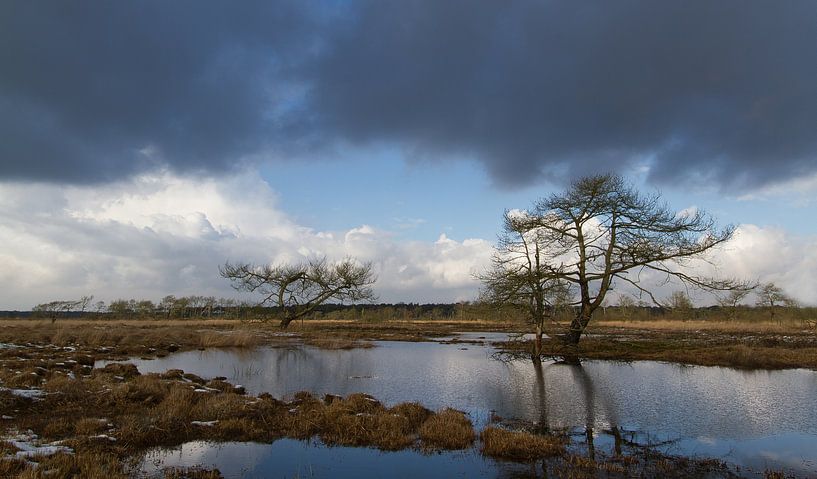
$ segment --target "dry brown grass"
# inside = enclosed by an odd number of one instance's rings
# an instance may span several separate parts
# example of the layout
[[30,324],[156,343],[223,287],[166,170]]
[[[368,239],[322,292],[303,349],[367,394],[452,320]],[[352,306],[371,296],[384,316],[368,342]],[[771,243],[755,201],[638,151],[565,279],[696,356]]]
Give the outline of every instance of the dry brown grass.
[[25,468],[17,473],[20,479],[63,478],[112,479],[127,478],[121,461],[116,455],[90,452],[86,453],[70,454],[60,453],[50,456],[37,459],[38,466],[36,468],[27,464]]
[[692,332],[701,331],[712,331],[737,333],[782,334],[803,332],[808,330],[807,325],[801,321],[791,321],[781,322],[768,320],[748,321],[713,320],[691,320],[687,321],[663,319],[654,319],[646,321],[602,320],[596,324],[606,327],[633,329],[642,329],[666,331]]
[[195,466],[197,467],[181,468],[169,468],[163,471],[163,477],[166,479],[219,479],[223,477],[218,469],[210,470]]
[[498,459],[521,461],[530,461],[553,456],[560,456],[565,454],[565,441],[559,437],[535,435],[525,432],[510,431],[495,427],[488,427],[482,431],[480,436],[482,443],[481,451],[484,455]]
[[334,350],[359,349],[363,349],[375,347],[374,343],[368,341],[344,338],[332,337],[327,338],[316,336],[304,338],[305,344],[323,349]]
[[80,347],[100,355],[150,355],[165,354],[182,349],[192,349],[205,347],[252,347],[263,343],[270,332],[270,327],[248,325],[237,321],[109,321],[72,319],[60,320],[54,325],[48,320],[0,320],[0,342],[19,344],[28,343],[61,347]]
[[470,446],[474,441],[476,436],[471,422],[464,413],[451,409],[445,409],[429,417],[420,428],[419,432],[424,448],[458,449],[462,449]]

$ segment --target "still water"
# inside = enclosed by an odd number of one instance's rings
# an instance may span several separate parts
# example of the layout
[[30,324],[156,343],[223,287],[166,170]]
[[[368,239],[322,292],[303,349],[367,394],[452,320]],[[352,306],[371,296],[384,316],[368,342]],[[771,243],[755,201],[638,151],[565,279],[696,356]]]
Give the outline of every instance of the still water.
[[[133,360],[141,372],[163,372],[174,367],[205,377],[224,376],[255,394],[265,391],[283,399],[303,390],[319,394],[368,393],[387,404],[417,400],[432,409],[452,407],[468,412],[477,427],[483,427],[492,414],[536,423],[541,429],[591,429],[598,431],[618,427],[643,444],[659,444],[663,452],[717,458],[751,469],[785,468],[804,476],[817,476],[817,372],[808,370],[742,371],[727,368],[686,366],[647,361],[626,364],[606,361],[587,361],[581,366],[547,363],[538,368],[528,361],[502,362],[494,359],[491,344],[383,342],[371,349],[327,350],[302,345],[251,350],[216,350],[184,352],[155,360]],[[460,337],[473,340],[486,335],[486,341],[502,339],[497,334],[469,333]],[[270,445],[246,445],[248,451],[261,447],[273,453]],[[474,468],[489,467],[483,459],[474,459]],[[202,444],[185,446],[202,449]],[[322,456],[341,452],[321,452]]]

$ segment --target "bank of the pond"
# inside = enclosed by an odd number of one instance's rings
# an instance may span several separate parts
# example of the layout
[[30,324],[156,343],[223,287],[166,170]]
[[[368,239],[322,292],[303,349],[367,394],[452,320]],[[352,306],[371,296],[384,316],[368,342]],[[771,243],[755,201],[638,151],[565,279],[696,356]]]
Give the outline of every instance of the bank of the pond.
[[[62,319],[53,324],[50,320],[5,320],[0,320],[0,343],[30,345],[46,348],[69,347],[98,359],[124,359],[131,356],[150,357],[161,356],[177,351],[219,347],[251,348],[262,345],[281,345],[294,340],[325,349],[351,349],[371,346],[371,341],[434,341],[460,331],[525,333],[527,328],[523,324],[493,321],[418,320],[384,321],[313,320],[292,323],[287,331],[281,331],[274,323],[244,323],[233,320],[140,320],[104,322],[98,320]],[[630,321],[600,320],[592,324],[575,353],[582,359],[621,360],[625,361],[652,360],[689,364],[756,369],[817,368],[817,331],[795,324],[686,321]],[[509,352],[526,354],[533,349],[530,343],[515,342],[504,346]],[[545,343],[545,355],[557,356],[565,352],[561,343],[554,341]],[[567,325],[553,327],[557,333]]]

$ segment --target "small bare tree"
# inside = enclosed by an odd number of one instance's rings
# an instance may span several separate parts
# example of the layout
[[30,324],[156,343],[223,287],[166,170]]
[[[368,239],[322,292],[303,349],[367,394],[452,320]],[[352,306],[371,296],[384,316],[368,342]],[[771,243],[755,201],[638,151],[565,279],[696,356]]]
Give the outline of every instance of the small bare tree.
[[773,320],[775,316],[775,308],[780,306],[793,307],[797,307],[797,302],[783,291],[780,287],[773,283],[769,282],[761,285],[756,293],[757,297],[756,305],[759,307],[764,307],[769,309],[770,317]]
[[678,314],[685,320],[687,320],[691,318],[694,309],[694,305],[688,293],[682,290],[675,290],[669,297],[664,304],[665,307]]
[[542,355],[542,337],[553,323],[556,307],[570,302],[568,283],[552,275],[548,262],[551,258],[546,255],[551,253],[551,240],[547,231],[539,229],[529,229],[527,225],[529,220],[524,212],[506,211],[504,215],[504,226],[492,259],[492,268],[486,272],[477,276],[484,284],[481,294],[481,300],[501,306],[509,305],[525,311],[535,329],[535,338],[532,358],[537,361]]
[[749,288],[745,289],[739,289],[726,292],[718,297],[718,303],[726,312],[729,319],[734,320],[738,318],[738,309],[741,303],[754,288]]
[[371,263],[358,263],[349,257],[337,263],[329,263],[325,257],[298,264],[258,265],[247,263],[232,264],[228,262],[219,268],[221,276],[230,280],[235,290],[260,293],[263,297],[259,305],[274,305],[280,308],[282,315],[280,324],[284,329],[294,320],[303,317],[311,312],[319,305],[329,300],[358,302],[363,301],[370,301],[376,298],[371,287],[376,280]]

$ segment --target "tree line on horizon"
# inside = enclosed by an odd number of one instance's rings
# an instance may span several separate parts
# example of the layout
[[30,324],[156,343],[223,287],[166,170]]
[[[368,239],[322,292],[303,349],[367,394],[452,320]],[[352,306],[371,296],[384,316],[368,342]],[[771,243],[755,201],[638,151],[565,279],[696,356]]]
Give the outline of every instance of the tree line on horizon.
[[[33,307],[30,312],[7,311],[3,316],[29,316],[37,318],[70,317],[133,319],[252,319],[280,315],[282,309],[277,306],[262,306],[252,301],[196,295],[182,296],[167,295],[157,302],[146,299],[118,299],[107,303],[93,300],[93,296],[85,296],[77,300],[59,300],[42,303]],[[812,317],[813,307],[802,307],[771,282],[761,287],[754,303],[746,302],[746,296],[727,295],[714,305],[696,307],[684,290],[673,291],[661,307],[628,295],[621,296],[616,303],[606,303],[601,310],[603,318],[616,318],[624,320],[648,320],[662,317],[682,320],[703,319],[717,319],[738,320],[752,318],[767,319],[804,317]],[[478,300],[452,303],[372,303],[354,304],[324,303],[316,307],[309,318],[360,320],[403,320],[426,319],[490,320],[516,322],[524,322],[527,318],[525,314],[514,308]],[[566,305],[553,307],[553,315],[569,318],[574,308]]]

